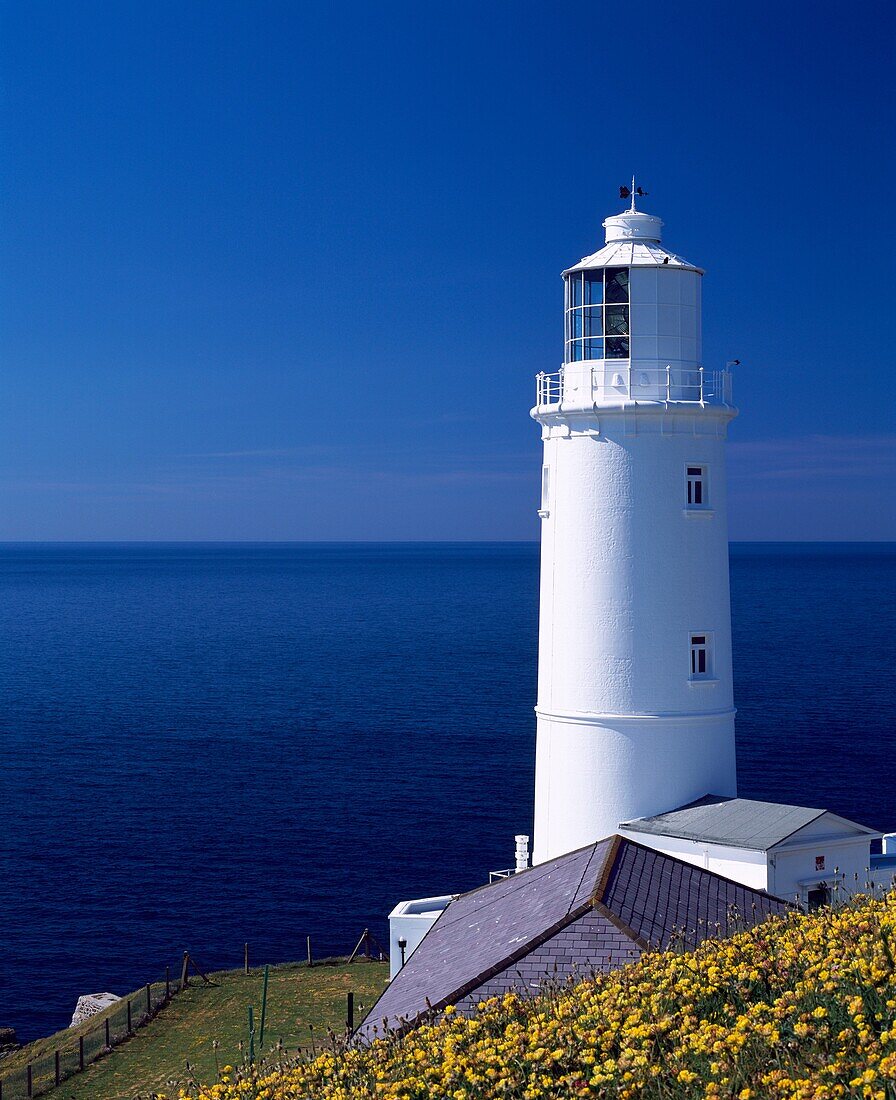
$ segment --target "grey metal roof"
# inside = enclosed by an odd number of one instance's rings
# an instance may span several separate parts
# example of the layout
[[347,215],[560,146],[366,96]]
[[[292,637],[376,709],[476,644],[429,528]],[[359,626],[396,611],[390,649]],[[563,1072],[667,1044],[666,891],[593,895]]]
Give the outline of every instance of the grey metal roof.
[[730,846],[766,851],[827,812],[823,809],[803,807],[738,798],[707,796],[687,805],[666,813],[621,823],[620,827],[643,833],[716,843]]
[[613,836],[457,898],[447,907],[365,1019],[357,1035],[363,1042],[386,1027],[402,1030],[452,1003],[463,1007],[506,988],[534,990],[548,977],[565,978],[574,973],[613,969],[637,957],[643,950],[666,947],[674,940],[693,946],[706,938],[757,922],[788,907],[780,900],[624,838]]
[[704,270],[666,249],[659,242],[640,240],[617,240],[608,243],[596,252],[583,258],[578,263],[563,271],[564,276],[572,272],[610,266],[659,267],[670,267],[694,271],[702,275]]

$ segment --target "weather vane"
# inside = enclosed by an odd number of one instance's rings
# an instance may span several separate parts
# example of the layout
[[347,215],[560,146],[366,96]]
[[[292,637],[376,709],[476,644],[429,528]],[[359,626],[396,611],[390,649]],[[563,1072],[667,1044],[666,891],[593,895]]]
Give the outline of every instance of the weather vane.
[[640,187],[636,187],[635,180],[635,176],[633,175],[631,184],[631,188],[624,186],[619,187],[620,198],[631,198],[631,211],[635,211],[636,207],[635,203],[636,197],[643,197],[649,194]]

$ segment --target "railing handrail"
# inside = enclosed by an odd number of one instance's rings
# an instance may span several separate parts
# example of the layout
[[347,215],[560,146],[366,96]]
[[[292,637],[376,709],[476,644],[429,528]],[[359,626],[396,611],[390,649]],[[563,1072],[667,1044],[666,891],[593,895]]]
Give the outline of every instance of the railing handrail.
[[[725,406],[730,405],[730,389],[731,371],[726,369],[707,370],[703,365],[686,367],[634,365],[630,360],[601,360],[592,364],[590,368],[592,392],[610,392],[622,399],[661,401],[671,404],[691,404]],[[540,372],[536,377],[536,407],[562,404],[565,392],[565,374],[570,365],[565,365],[555,373]]]

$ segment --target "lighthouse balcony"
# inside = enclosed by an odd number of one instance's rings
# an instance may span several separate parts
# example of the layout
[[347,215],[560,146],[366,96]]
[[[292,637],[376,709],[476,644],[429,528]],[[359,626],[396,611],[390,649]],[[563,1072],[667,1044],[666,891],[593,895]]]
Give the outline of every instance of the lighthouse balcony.
[[729,370],[706,371],[703,367],[641,364],[627,360],[607,360],[593,364],[577,363],[568,365],[551,374],[541,372],[536,379],[536,404],[534,414],[642,404],[712,406],[730,407],[732,403],[732,376]]

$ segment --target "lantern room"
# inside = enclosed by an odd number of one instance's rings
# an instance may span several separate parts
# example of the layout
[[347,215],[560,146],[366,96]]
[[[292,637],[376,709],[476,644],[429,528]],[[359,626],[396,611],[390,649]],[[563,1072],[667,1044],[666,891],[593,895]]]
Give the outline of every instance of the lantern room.
[[699,365],[701,356],[700,307],[701,269],[661,247],[662,219],[636,210],[630,210],[605,220],[606,246],[565,272],[565,334],[564,363],[629,360],[651,370],[669,364],[675,367]]

